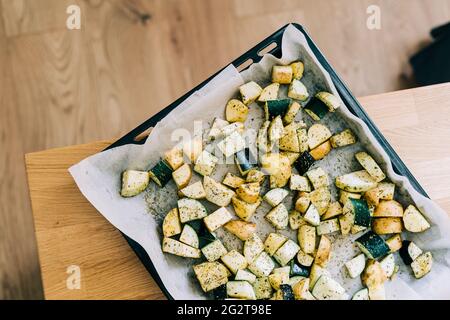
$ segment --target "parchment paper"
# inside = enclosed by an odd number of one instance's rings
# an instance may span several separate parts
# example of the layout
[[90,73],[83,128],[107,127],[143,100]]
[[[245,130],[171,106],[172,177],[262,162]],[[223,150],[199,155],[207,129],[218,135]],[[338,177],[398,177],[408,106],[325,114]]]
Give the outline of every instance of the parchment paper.
[[[171,182],[162,189],[152,183],[146,192],[134,198],[124,199],[119,195],[121,172],[127,169],[147,170],[157,163],[164,152],[174,146],[181,136],[195,134],[194,123],[201,123],[203,137],[206,143],[207,129],[215,117],[224,118],[224,106],[229,99],[237,96],[238,87],[248,81],[253,80],[264,86],[269,83],[271,67],[276,64],[284,64],[299,60],[305,63],[305,72],[302,80],[311,94],[325,89],[339,96],[329,76],[312,53],[303,34],[290,25],[284,33],[282,43],[282,59],[266,54],[261,61],[240,74],[233,66],[229,66],[203,88],[194,94],[155,126],[144,145],[127,145],[97,154],[82,161],[69,169],[80,190],[96,209],[118,229],[143,246],[149,255],[167,290],[176,299],[203,299],[207,297],[201,290],[193,275],[191,266],[194,261],[162,253],[160,244],[162,239],[161,222],[167,211],[176,206],[177,192],[175,184]],[[349,127],[357,134],[359,141],[355,145],[332,151],[325,159],[316,163],[313,168],[319,166],[328,172],[332,182],[336,176],[362,169],[353,157],[356,151],[367,150],[381,165],[390,180],[396,184],[396,198],[403,204],[415,203],[432,224],[432,228],[421,234],[405,234],[404,238],[416,242],[424,251],[431,250],[434,257],[434,264],[431,273],[421,280],[415,280],[408,266],[404,266],[398,255],[395,260],[401,267],[395,280],[386,283],[387,299],[450,299],[450,220],[447,214],[433,202],[418,193],[411,185],[407,179],[396,174],[387,155],[364,123],[350,113],[343,103],[336,113],[328,114],[322,121],[334,134]],[[359,252],[353,242],[361,233],[350,237],[332,236],[333,246],[332,260],[327,268],[346,289],[350,296],[362,287],[360,279],[349,279],[343,264]],[[248,129],[246,138],[250,147],[254,149],[254,133],[260,126],[263,120],[262,107],[252,103],[246,125]],[[270,209],[269,205],[263,202],[252,219],[258,224],[258,232],[262,239],[274,229],[265,221],[264,216]],[[220,229],[217,233],[228,249],[240,248],[243,243]],[[212,177],[220,182],[227,171],[237,172],[234,164],[218,165]],[[303,120],[310,126],[313,120],[300,112],[296,120]],[[292,194],[284,202],[289,209],[293,206]],[[217,207],[204,201],[210,214]],[[296,240],[296,232],[282,231],[291,238]],[[331,188],[334,199],[339,195],[333,184]],[[215,153],[214,143],[210,143],[207,148]],[[286,88],[281,91],[280,97],[286,96]],[[201,179],[196,174],[190,183]]]

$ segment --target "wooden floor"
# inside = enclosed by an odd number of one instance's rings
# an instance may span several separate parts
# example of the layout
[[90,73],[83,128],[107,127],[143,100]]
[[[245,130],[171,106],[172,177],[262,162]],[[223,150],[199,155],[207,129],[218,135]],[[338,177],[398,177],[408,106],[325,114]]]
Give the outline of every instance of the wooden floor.
[[[120,136],[157,111],[250,47],[287,22],[298,22],[304,25],[351,89],[359,96],[395,90],[409,86],[402,75],[407,68],[407,58],[427,41],[430,28],[450,20],[450,0],[212,0],[88,0],[0,0],[0,285],[0,299],[42,298],[39,267],[25,177],[23,153],[54,147]],[[82,31],[68,31],[65,26],[67,5],[76,3],[80,5],[82,16]],[[372,4],[380,5],[382,24],[381,30],[371,31],[366,28],[366,8]]]

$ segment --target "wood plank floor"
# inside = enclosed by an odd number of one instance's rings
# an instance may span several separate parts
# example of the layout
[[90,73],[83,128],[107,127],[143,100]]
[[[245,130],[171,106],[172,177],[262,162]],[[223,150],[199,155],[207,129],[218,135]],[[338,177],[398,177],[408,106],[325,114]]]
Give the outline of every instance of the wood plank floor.
[[[303,24],[352,90],[359,96],[395,90],[409,86],[401,74],[406,70],[407,58],[429,39],[428,32],[432,27],[450,20],[450,0],[277,0],[0,0],[0,179],[0,299],[42,298],[42,294],[37,256],[23,163],[23,153],[54,147],[120,136],[163,107],[272,32],[288,22],[297,22]],[[82,30],[66,30],[66,7],[70,4],[79,4],[82,16]],[[381,7],[381,30],[368,30],[366,26],[366,9],[371,3]]]

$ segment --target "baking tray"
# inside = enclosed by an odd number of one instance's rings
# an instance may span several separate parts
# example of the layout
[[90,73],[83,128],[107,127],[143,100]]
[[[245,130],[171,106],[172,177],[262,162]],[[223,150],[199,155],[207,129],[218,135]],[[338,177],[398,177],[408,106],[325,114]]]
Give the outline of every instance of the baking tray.
[[[274,48],[264,53],[269,53],[277,57],[281,57],[281,45],[283,33],[288,26],[292,25],[300,31],[305,37],[314,54],[323,67],[329,74],[334,84],[344,103],[353,114],[365,122],[369,129],[384,149],[390,158],[395,172],[407,178],[415,189],[424,196],[428,197],[425,191],[412,174],[398,155],[384,137],[342,80],[337,74],[306,31],[303,26],[295,23],[291,23],[284,26],[236,59],[231,64],[238,68],[251,59],[256,64],[262,59],[264,49],[271,47],[276,43]],[[219,73],[224,69],[219,70],[219,71],[150,118],[118,140],[106,148],[104,151],[112,148],[130,144],[143,144],[147,138],[138,139],[190,96],[195,92],[204,86]],[[129,244],[162,291],[168,299],[174,300],[166,288],[146,251],[135,241],[123,234]],[[250,63],[244,70],[250,66]]]

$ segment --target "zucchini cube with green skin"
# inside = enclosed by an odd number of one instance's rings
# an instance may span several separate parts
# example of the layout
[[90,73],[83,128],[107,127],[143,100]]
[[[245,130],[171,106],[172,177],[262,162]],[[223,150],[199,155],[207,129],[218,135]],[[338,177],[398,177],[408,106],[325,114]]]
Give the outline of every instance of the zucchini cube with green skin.
[[303,218],[304,220],[313,226],[318,226],[320,223],[320,217],[319,213],[316,208],[312,203],[307,210]]
[[271,256],[273,256],[278,249],[288,240],[286,236],[276,233],[270,233],[266,239],[264,243],[265,251]]
[[199,201],[192,199],[187,198],[183,198],[183,199],[178,200],[178,207],[180,218],[181,223],[185,223],[194,220],[202,219],[207,216],[207,212],[205,208]]
[[259,102],[264,102],[273,100],[277,100],[280,84],[278,83],[272,83],[264,88],[260,95],[258,99]]
[[235,195],[235,192],[220,183],[209,177],[205,176],[203,180],[203,184],[205,191],[206,195],[206,199],[210,202],[219,206],[224,207],[228,206],[231,202],[232,197]]
[[355,156],[357,160],[361,165],[372,177],[376,182],[380,182],[386,178],[386,176],[383,172],[379,166],[371,156],[365,152],[360,152],[355,154]]
[[294,167],[296,168],[300,175],[303,175],[308,172],[309,168],[315,163],[315,159],[311,156],[309,152],[303,152],[299,157],[295,163],[294,162]]
[[316,94],[316,98],[317,98],[323,102],[327,107],[329,112],[333,112],[338,108],[340,107],[340,101],[337,97],[332,94],[328,92],[320,92]]
[[156,164],[149,172],[150,177],[158,186],[163,187],[172,179],[172,168],[163,160],[162,160]]
[[219,260],[220,258],[226,254],[227,254],[227,250],[219,239],[218,239],[201,248],[201,251],[207,260],[211,262]]
[[245,281],[229,281],[227,284],[227,293],[228,297],[233,298],[249,300],[256,300],[256,296],[254,290],[252,286],[249,282]]
[[244,242],[243,252],[244,256],[247,260],[248,263],[252,263],[255,258],[262,252],[264,251],[264,244],[257,234],[255,232],[251,237]]
[[320,235],[318,236],[329,234],[340,231],[340,226],[339,222],[337,218],[333,218],[335,219],[332,219],[320,222],[320,223],[317,227],[317,235]]
[[242,150],[238,151],[235,155],[235,162],[242,176],[246,176],[250,170],[257,168],[257,161],[249,148],[245,148]]
[[258,277],[268,277],[271,273],[274,268],[275,268],[275,264],[270,256],[265,252],[261,252],[259,256],[253,260],[253,262],[248,265],[248,269],[254,274]]
[[390,250],[388,245],[386,243],[383,238],[376,234],[370,231],[356,239],[356,244],[365,255],[370,259],[377,259],[389,253]]
[[267,121],[271,121],[277,117],[283,118],[287,113],[291,104],[291,99],[282,99],[278,100],[267,100],[264,106],[265,114],[265,120]]
[[187,258],[199,258],[201,257],[201,253],[199,249],[197,248],[192,247],[181,242],[173,239],[171,238],[164,238],[163,240],[163,244],[162,246],[163,252]]
[[197,234],[193,228],[189,225],[185,224],[182,232],[179,239],[180,241],[181,242],[195,248],[199,248],[199,239]]
[[148,172],[144,171],[131,170],[127,170],[122,173],[122,178],[121,197],[132,197],[137,195],[144,191],[147,187],[149,183],[150,177]]
[[246,119],[248,114],[249,109],[248,108],[244,103],[239,100],[235,99],[232,99],[227,103],[226,108],[226,120],[229,122],[245,122]]
[[297,282],[298,281],[305,278],[309,276],[309,269],[304,266],[298,264],[293,260],[291,260],[290,263],[290,276],[293,277],[293,278],[289,279],[293,286],[296,282],[293,282],[295,281],[291,279],[296,278]]
[[316,121],[320,121],[322,119],[327,115],[329,111],[327,106],[319,99],[315,97],[313,97],[307,104],[304,108],[304,110],[312,119]]
[[409,265],[424,252],[419,248],[415,243],[411,241],[406,240],[404,241],[403,241],[402,245],[399,251],[400,256],[405,264],[405,265]]
[[329,185],[329,180],[328,175],[323,169],[319,167],[319,168],[308,171],[306,174],[314,188],[314,189],[318,189],[324,187],[328,187]]
[[203,187],[202,181],[198,181],[198,182],[192,184],[180,190],[180,193],[184,196],[192,199],[196,199],[197,200],[206,198],[206,193]]
[[352,131],[349,129],[345,129],[345,130],[337,134],[332,136],[330,139],[331,144],[333,148],[337,148],[346,146],[351,145],[356,143],[356,138]]
[[294,101],[289,105],[289,107],[283,118],[283,122],[287,125],[293,122],[301,108],[301,106],[298,102]]
[[360,171],[353,172],[342,176],[337,177],[335,181],[336,187],[345,191],[358,193],[368,191],[377,186],[377,182],[364,170]]
[[300,80],[294,79],[290,85],[288,91],[288,97],[292,98],[297,100],[304,101],[308,99],[309,95],[308,91],[306,87]]
[[235,280],[238,281],[246,281],[252,284],[256,281],[256,276],[252,273],[246,270],[240,269],[242,270],[238,270],[237,275],[236,273]]
[[246,259],[245,258],[242,254],[235,250],[231,250],[226,254],[221,257],[221,259],[225,266],[234,274],[236,274],[239,270],[244,269],[246,268],[248,264]]
[[344,288],[337,282],[330,277],[323,274],[317,281],[314,286],[312,292],[314,297],[319,300],[342,300],[346,298],[346,293]]
[[204,292],[208,292],[217,288],[227,283],[228,281],[228,271],[225,266],[218,262],[205,262],[200,264],[193,267],[196,276]]
[[366,259],[364,254],[362,253],[345,263],[345,266],[351,278],[355,278],[361,275],[365,268],[366,263]]
[[270,284],[268,277],[259,277],[261,278],[257,278],[255,282],[253,283],[253,287],[255,292],[256,298],[259,300],[264,299],[268,299],[272,296],[273,290],[271,285]]
[[294,241],[290,240],[288,240],[275,252],[274,256],[273,256],[278,263],[283,266],[287,265],[296,255],[300,249],[300,248]]
[[198,173],[203,176],[207,176],[211,175],[215,167],[219,160],[219,159],[207,151],[205,149],[198,157],[195,163],[194,170]]
[[354,225],[364,227],[370,227],[371,223],[371,216],[369,208],[365,199],[350,199],[351,208],[354,215]]
[[278,230],[284,229],[288,226],[289,218],[289,214],[285,206],[281,203],[270,211],[269,212],[265,217],[275,228],[280,229]]
[[288,195],[290,193],[286,190],[282,188],[276,188],[270,190],[264,195],[263,199],[273,207],[274,207],[278,206]]
[[273,66],[272,71],[272,82],[274,83],[285,84],[289,84],[292,82],[293,74],[293,70],[291,66]]
[[263,90],[256,82],[252,81],[251,81],[239,87],[239,90],[244,104],[248,105],[254,102],[259,97]]
[[204,218],[204,222],[206,226],[210,232],[213,232],[232,220],[233,216],[225,207],[221,207],[215,211]]
[[229,157],[240,151],[244,149],[246,144],[245,141],[241,135],[237,132],[234,132],[228,136],[217,144],[217,146],[221,152],[222,152],[225,157]]

